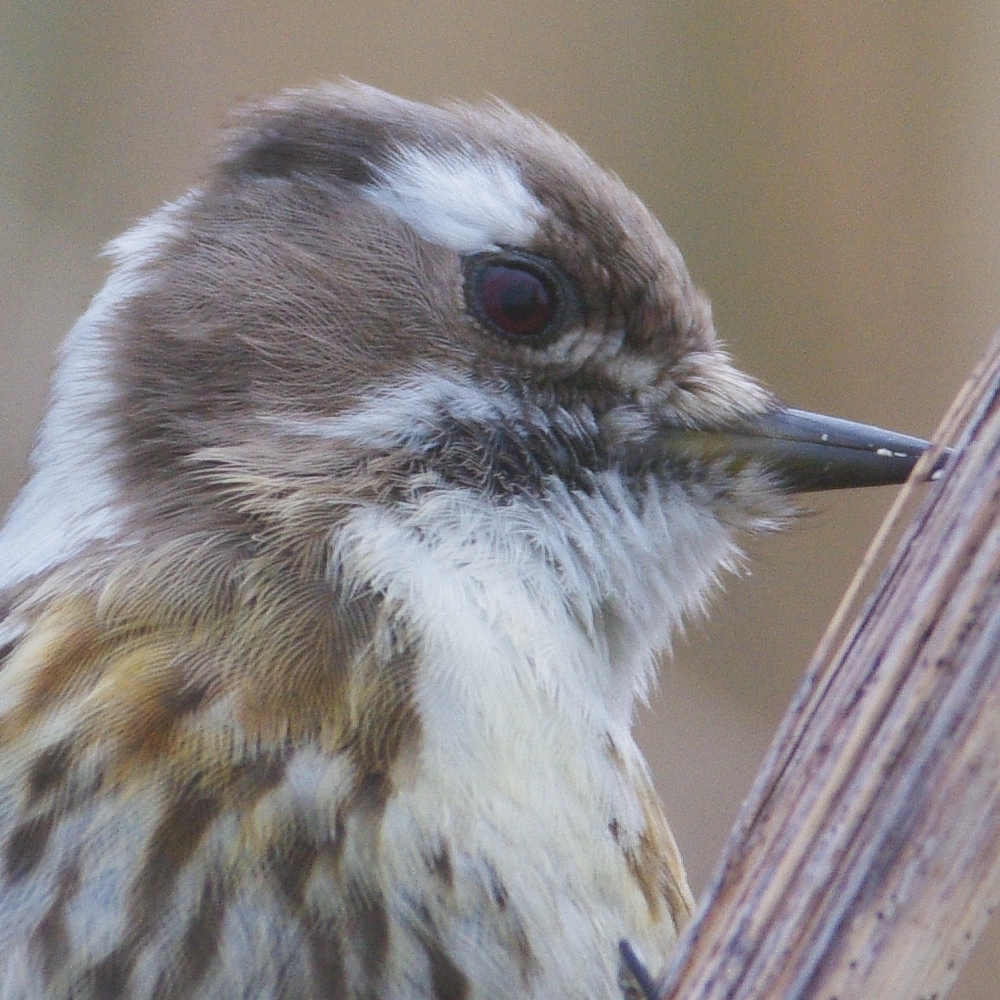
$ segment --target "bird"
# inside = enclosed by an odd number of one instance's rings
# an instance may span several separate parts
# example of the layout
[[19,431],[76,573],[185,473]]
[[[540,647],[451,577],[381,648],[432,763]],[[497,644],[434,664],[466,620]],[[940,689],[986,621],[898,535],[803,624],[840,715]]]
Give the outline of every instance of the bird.
[[200,182],[110,244],[111,275],[64,342],[28,476],[0,531],[0,1000],[179,1000],[185,998],[469,1000],[497,996],[621,1000],[650,994],[648,975],[663,969],[695,906],[680,854],[632,731],[633,717],[679,627],[703,611],[721,576],[740,567],[742,538],[786,526],[802,491],[901,482],[927,445],[918,439],[787,407],[730,359],[678,249],[638,197],[557,130],[500,102],[420,104],[350,81],[285,92],[235,111]]

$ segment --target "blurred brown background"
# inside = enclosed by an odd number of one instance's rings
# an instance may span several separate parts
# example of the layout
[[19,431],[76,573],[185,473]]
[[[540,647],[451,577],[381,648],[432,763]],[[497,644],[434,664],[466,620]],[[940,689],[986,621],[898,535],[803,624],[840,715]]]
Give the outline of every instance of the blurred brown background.
[[[718,326],[741,364],[794,404],[929,435],[1000,318],[1000,8],[990,3],[871,4],[860,0],[730,3],[617,0],[610,2],[419,0],[407,3],[142,0],[5,0],[0,15],[0,507],[19,487],[34,426],[42,413],[54,347],[104,279],[101,244],[193,181],[227,108],[247,97],[343,74],[416,98],[500,96],[561,126],[641,193],[683,249],[695,278],[713,296]],[[752,578],[729,581],[710,623],[695,623],[664,670],[662,691],[640,726],[697,890],[703,886],[786,700],[894,491],[819,497],[818,512],[789,535],[753,543]],[[1000,928],[992,928],[957,990],[963,1000],[997,1000]]]

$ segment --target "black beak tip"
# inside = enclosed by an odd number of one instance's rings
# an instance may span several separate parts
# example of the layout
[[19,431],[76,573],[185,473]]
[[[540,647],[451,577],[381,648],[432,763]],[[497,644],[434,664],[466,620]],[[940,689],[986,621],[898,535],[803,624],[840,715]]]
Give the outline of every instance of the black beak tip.
[[[788,408],[775,410],[756,419],[750,426],[753,437],[752,451],[775,471],[791,492],[802,492],[901,484],[907,480],[921,457],[930,447],[930,443],[922,439],[843,419]],[[945,449],[927,475],[926,480],[940,479],[951,452]]]

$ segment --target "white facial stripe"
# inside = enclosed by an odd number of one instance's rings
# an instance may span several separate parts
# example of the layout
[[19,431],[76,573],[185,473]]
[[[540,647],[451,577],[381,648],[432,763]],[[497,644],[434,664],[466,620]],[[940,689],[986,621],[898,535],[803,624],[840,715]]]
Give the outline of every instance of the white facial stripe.
[[148,269],[166,245],[181,231],[180,212],[194,194],[167,205],[110,244],[107,252],[117,261],[108,281],[70,332],[61,349],[61,360],[53,380],[51,403],[31,459],[34,473],[15,501],[0,532],[0,589],[66,560],[90,542],[116,536],[126,508],[113,472],[116,458],[111,423],[116,391],[109,372],[111,348],[105,331],[124,302],[141,291],[148,278]]
[[362,190],[364,195],[372,202],[390,211],[413,228],[423,239],[461,253],[470,253],[495,248],[500,245],[525,246],[530,243],[543,210],[541,205],[523,184],[515,167],[502,158],[468,150],[442,152],[411,148],[402,153],[382,171],[379,182]]
[[299,437],[315,437],[373,448],[403,447],[421,449],[441,433],[441,413],[448,413],[452,418],[484,424],[517,417],[517,404],[463,379],[431,375],[379,390],[361,405],[334,417],[316,417],[304,415],[263,415],[260,420],[281,433]]

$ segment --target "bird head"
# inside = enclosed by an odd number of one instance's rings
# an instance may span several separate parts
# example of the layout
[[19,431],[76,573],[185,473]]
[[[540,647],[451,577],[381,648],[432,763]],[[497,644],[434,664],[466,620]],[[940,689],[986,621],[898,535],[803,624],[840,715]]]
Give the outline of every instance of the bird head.
[[[708,300],[690,279],[679,250],[636,196],[559,132],[502,104],[427,106],[348,83],[289,93],[238,114],[202,184],[113,243],[113,275],[68,339],[51,409],[35,457],[36,473],[6,525],[3,585],[38,572],[96,544],[132,544],[136,538],[211,538],[238,551],[271,551],[328,575],[331,539],[355,511],[368,508],[423,510],[420,532],[483,541],[470,526],[485,511],[496,515],[489,545],[516,537],[557,564],[618,536],[621,565],[670,564],[669,581],[650,593],[672,625],[701,600],[720,566],[734,562],[734,531],[770,529],[788,515],[790,491],[901,480],[924,447],[917,440],[784,408],[762,385],[735,367],[716,336]],[[619,586],[622,570],[595,558],[583,559],[600,607]]]

